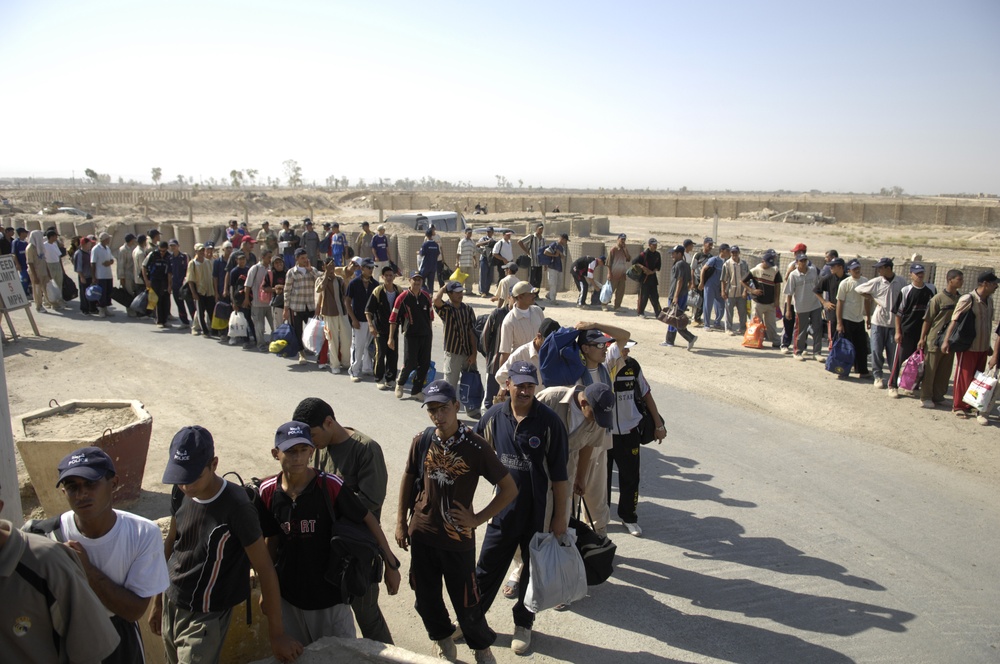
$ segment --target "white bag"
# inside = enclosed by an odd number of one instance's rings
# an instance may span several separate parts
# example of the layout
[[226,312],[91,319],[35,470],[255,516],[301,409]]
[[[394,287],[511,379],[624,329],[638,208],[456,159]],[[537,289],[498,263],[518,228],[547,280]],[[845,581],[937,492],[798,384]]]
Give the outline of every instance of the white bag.
[[963,397],[963,402],[968,405],[977,410],[982,414],[986,414],[987,409],[993,398],[997,383],[996,370],[986,373],[977,371],[974,380],[970,383],[969,387]]
[[313,353],[319,353],[325,340],[325,323],[320,317],[312,317],[303,328],[303,345],[308,352]]
[[49,302],[54,305],[62,303],[62,292],[60,287],[54,280],[50,279],[46,284],[46,294]]
[[228,337],[233,338],[248,337],[249,331],[249,326],[245,316],[242,312],[234,311],[229,318]]
[[576,546],[576,536],[573,530],[569,530],[558,540],[553,533],[535,533],[530,543],[530,577],[523,604],[534,613],[582,599],[587,593],[586,573],[583,560]]
[[612,299],[613,295],[613,288],[610,279],[600,288],[599,298],[600,302],[605,305],[610,303]]

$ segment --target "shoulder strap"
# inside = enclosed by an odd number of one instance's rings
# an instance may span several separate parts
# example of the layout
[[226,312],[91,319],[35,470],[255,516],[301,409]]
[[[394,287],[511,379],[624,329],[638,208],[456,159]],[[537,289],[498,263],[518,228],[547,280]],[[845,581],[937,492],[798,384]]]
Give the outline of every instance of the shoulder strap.
[[332,523],[338,522],[337,521],[332,500],[327,489],[325,479],[326,473],[319,470],[316,479],[317,487],[321,492]]

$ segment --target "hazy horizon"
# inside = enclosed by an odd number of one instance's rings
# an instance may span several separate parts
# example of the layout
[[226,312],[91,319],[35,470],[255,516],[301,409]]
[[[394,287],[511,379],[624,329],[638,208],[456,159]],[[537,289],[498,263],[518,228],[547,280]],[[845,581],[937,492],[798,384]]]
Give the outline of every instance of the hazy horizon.
[[998,192],[1000,133],[994,127],[1000,93],[1000,2],[963,0],[945,5],[928,2],[848,2],[830,5],[790,2],[636,2],[613,7],[599,3],[507,3],[501,7],[452,2],[352,4],[317,0],[294,0],[278,5],[261,0],[93,1],[9,0],[0,7],[7,34],[0,44],[8,100],[0,177],[83,177],[83,169],[150,184],[152,167],[162,168],[162,181],[228,179],[230,170],[257,169],[258,186],[269,177],[286,178],[282,162],[296,159],[305,182],[323,185],[329,176],[372,181],[432,178],[495,188],[498,175],[524,187],[704,191],[871,193],[898,185],[908,194]]

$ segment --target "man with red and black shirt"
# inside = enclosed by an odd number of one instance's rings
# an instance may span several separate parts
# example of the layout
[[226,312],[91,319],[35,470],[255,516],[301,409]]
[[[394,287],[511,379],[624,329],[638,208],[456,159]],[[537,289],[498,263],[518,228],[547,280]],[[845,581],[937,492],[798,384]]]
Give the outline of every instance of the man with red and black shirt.
[[268,550],[275,565],[281,590],[281,611],[286,632],[305,645],[325,636],[356,638],[351,604],[342,601],[343,593],[325,578],[330,562],[330,543],[334,518],[366,527],[379,544],[386,565],[385,582],[390,595],[395,594],[399,585],[399,562],[389,550],[388,542],[376,519],[355,493],[343,489],[343,479],[308,466],[315,449],[309,424],[291,420],[277,429],[272,455],[281,464],[282,472],[262,480],[255,504]]
[[[411,547],[411,583],[416,596],[416,607],[431,640],[435,642],[435,654],[454,661],[456,654],[452,636],[454,629],[442,598],[443,579],[467,644],[475,651],[476,662],[496,662],[489,650],[497,636],[487,623],[476,580],[475,529],[491,520],[515,498],[518,490],[513,478],[486,441],[458,420],[459,405],[455,390],[447,380],[436,380],[425,388],[424,404],[433,425],[413,438],[400,488],[396,535],[397,544],[404,549]],[[477,513],[472,507],[480,476],[499,488],[489,504]]]
[[430,364],[432,337],[433,307],[431,297],[427,292],[422,290],[425,278],[418,272],[413,272],[410,277],[410,285],[408,290],[395,299],[392,312],[390,316],[390,330],[388,345],[390,349],[396,349],[398,326],[404,322],[404,359],[403,366],[397,378],[395,394],[398,399],[403,398],[404,383],[411,372],[414,372],[411,391],[411,396],[417,396],[423,387]]

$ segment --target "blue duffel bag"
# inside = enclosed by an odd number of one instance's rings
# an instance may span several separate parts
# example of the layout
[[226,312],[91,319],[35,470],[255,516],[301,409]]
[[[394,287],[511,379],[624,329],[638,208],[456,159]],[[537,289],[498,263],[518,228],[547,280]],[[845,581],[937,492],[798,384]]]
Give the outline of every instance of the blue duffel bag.
[[847,376],[853,366],[856,355],[856,351],[854,346],[846,337],[840,336],[833,343],[832,347],[826,361],[826,370],[841,376]]
[[283,323],[276,328],[271,336],[271,342],[281,341],[285,341],[286,345],[277,354],[282,357],[296,357],[302,349],[302,344],[300,340],[289,323]]
[[459,399],[465,408],[467,412],[477,412],[481,410],[484,398],[484,390],[480,372],[475,368],[462,371],[459,384]]

